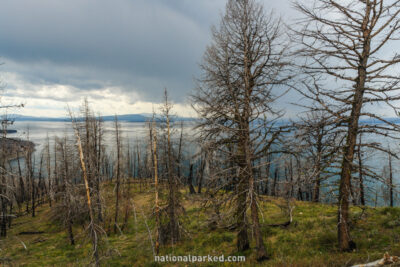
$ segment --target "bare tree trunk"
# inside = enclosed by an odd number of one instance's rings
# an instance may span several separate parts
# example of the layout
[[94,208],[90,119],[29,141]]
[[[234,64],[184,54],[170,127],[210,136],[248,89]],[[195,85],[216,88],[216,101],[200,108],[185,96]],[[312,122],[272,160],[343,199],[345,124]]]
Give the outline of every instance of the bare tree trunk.
[[119,204],[120,194],[120,154],[121,154],[120,150],[121,146],[120,141],[120,137],[118,121],[117,116],[115,116],[115,130],[116,138],[117,154],[117,158],[116,177],[116,195],[114,223],[114,233],[116,233],[117,232],[118,224]]
[[274,177],[272,191],[271,195],[273,196],[277,196],[276,191],[277,182],[278,178],[279,169],[278,168],[278,164],[275,164]]
[[[57,153],[56,140],[54,140],[54,180],[53,180],[55,184],[55,196],[57,196],[58,187],[59,183],[58,178],[58,170],[57,157]],[[57,197],[55,197],[55,200],[57,200]]]
[[[168,113],[166,117],[167,129],[167,155],[168,153],[167,164],[168,186],[169,187],[168,204],[168,210],[170,223],[171,237],[171,241],[174,245],[179,239],[180,234],[179,233],[179,228],[176,215],[177,213],[176,208],[177,210],[176,200],[177,194],[176,189],[177,191],[177,185],[176,180],[173,173],[172,166],[172,147],[171,142],[170,123],[170,119]],[[168,104],[167,100],[166,98],[166,104]]]
[[389,149],[389,181],[389,193],[390,207],[392,207],[394,206],[393,197],[393,179],[392,162],[392,157]]
[[360,199],[360,204],[363,206],[365,206],[364,186],[363,175],[363,166],[362,162],[361,143],[361,135],[362,137],[361,133],[359,139],[360,140],[359,142],[358,151],[357,149],[359,168],[358,167],[359,175],[359,181]]
[[160,222],[159,199],[158,178],[158,169],[157,148],[157,137],[155,125],[154,121],[154,117],[153,119],[152,126],[151,125],[152,133],[152,137],[151,135],[153,146],[152,153],[153,151],[153,169],[154,175],[155,197],[155,227],[156,233],[155,252],[157,256],[159,252],[160,241],[159,234]]
[[182,152],[183,134],[183,120],[181,123],[181,128],[179,142],[178,148],[177,165],[177,176],[179,180],[181,177],[181,167],[182,161],[181,163],[182,157]]
[[251,214],[254,232],[255,237],[256,241],[257,259],[258,261],[262,261],[268,259],[268,257],[266,249],[264,244],[263,237],[261,230],[261,227],[259,221],[259,217],[257,205],[257,195],[255,189],[255,183],[254,178],[252,173],[252,169],[251,160],[249,156],[249,152],[246,152],[247,164],[247,170],[249,174],[249,192],[250,198]]
[[[18,170],[19,178],[20,194],[20,198],[19,200],[21,204],[22,205],[25,200],[25,187],[22,175],[22,172],[20,163],[20,159],[19,150],[17,150],[17,160]],[[22,211],[20,210],[19,210],[20,212]]]
[[49,206],[52,207],[52,192],[51,173],[51,164],[50,145],[50,141],[48,136],[47,134],[47,138],[46,155],[46,161],[48,186],[47,185],[48,191],[47,189],[48,196]]
[[200,175],[198,182],[198,188],[197,193],[200,194],[201,194],[202,186],[204,175],[206,165],[207,157],[207,153],[205,153],[203,158],[201,158],[201,163],[200,172],[199,177]]
[[248,228],[247,224],[246,210],[247,206],[246,201],[247,203],[247,196],[246,192],[247,192],[248,185],[245,184],[246,181],[244,181],[240,180],[237,189],[237,205],[236,212],[238,233],[237,236],[237,247],[238,251],[244,251],[248,249],[249,249],[250,245],[249,240],[247,229]]
[[194,188],[193,185],[193,165],[191,162],[190,165],[188,180],[188,183],[190,194],[194,194],[196,193]]
[[32,161],[32,152],[29,150],[27,154],[27,166],[28,176],[31,183],[31,211],[32,217],[35,217],[35,186],[34,175],[34,171]]
[[89,226],[92,243],[93,253],[95,260],[95,264],[96,266],[100,266],[100,260],[98,250],[98,234],[96,229],[95,228],[95,223],[92,205],[91,200],[90,190],[87,172],[85,162],[80,135],[79,133],[75,122],[73,122],[74,126],[75,133],[77,140],[77,142],[79,153],[81,165],[84,181],[84,186],[85,184],[87,203],[89,212],[90,220],[90,224]]
[[316,164],[315,169],[316,174],[314,187],[313,202],[319,202],[320,189],[321,177],[321,170],[322,150],[322,135],[319,131],[317,141],[317,160]]

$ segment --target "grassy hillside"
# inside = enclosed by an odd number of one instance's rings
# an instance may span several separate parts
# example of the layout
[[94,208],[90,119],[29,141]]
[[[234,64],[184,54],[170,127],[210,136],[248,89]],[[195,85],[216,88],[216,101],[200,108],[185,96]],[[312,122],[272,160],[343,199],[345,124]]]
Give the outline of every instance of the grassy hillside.
[[[263,229],[264,237],[271,259],[262,263],[257,263],[251,249],[245,253],[246,263],[206,263],[202,266],[344,266],[379,259],[386,251],[393,255],[400,255],[400,208],[368,208],[364,210],[356,207],[352,208],[352,233],[358,249],[351,253],[341,253],[336,250],[336,207],[332,205],[317,204],[304,202],[294,202],[295,206],[293,223],[286,228],[272,227],[267,225],[287,221],[287,213],[279,207],[284,205],[283,199],[264,198],[260,204],[263,214]],[[7,238],[0,240],[0,257],[4,266],[86,266],[89,262],[91,247],[90,243],[83,233],[81,225],[74,228],[77,244],[73,246],[69,245],[67,234],[63,227],[53,223],[51,219],[51,210],[47,204],[39,207],[35,218],[25,215],[16,218]],[[132,203],[136,212],[132,212],[127,226],[121,235],[108,234],[103,247],[108,248],[102,260],[104,266],[197,266],[200,264],[162,264],[153,262],[152,248],[146,224],[152,229],[154,225],[154,219],[151,214],[153,194],[141,192],[135,187],[131,191]],[[203,209],[198,195],[193,195],[183,192],[184,205],[186,210],[184,221],[187,233],[183,241],[175,245],[161,248],[160,255],[238,255],[235,250],[235,232],[224,229],[210,229],[207,222],[209,211]],[[112,207],[112,184],[106,184],[104,193],[107,205]],[[20,232],[44,231],[42,234],[20,235]],[[106,210],[111,214],[112,210]]]

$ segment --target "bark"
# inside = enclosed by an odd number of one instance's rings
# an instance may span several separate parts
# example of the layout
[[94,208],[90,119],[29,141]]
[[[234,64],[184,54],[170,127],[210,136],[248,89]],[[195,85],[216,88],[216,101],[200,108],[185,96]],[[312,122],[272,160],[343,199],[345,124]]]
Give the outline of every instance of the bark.
[[194,188],[193,185],[193,165],[194,164],[190,163],[190,167],[189,171],[188,182],[189,190],[190,194],[194,194],[196,193]]
[[[363,172],[363,166],[362,159],[361,146],[362,145],[359,145],[357,150],[359,167],[358,172],[359,170],[359,180],[360,200],[360,204],[363,206],[365,206],[365,200],[364,189]],[[360,140],[360,144],[361,144],[361,134],[359,138]]]
[[[392,157],[390,153],[389,152],[389,197],[390,207],[392,207],[394,206],[393,197],[393,179],[392,162]],[[390,150],[388,151],[390,152]]]

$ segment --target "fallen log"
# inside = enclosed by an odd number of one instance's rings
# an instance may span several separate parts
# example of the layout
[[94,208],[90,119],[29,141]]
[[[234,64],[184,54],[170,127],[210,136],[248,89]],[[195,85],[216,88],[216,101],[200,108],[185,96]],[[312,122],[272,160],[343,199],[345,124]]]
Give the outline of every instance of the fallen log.
[[48,239],[41,238],[43,237],[39,237],[37,238],[31,242],[32,244],[44,242]]
[[43,231],[24,231],[17,234],[20,235],[31,235],[38,234],[42,234],[45,232]]
[[288,227],[291,223],[292,222],[290,219],[289,221],[279,224],[270,224],[267,226],[272,227],[280,227],[284,228]]
[[383,257],[383,258],[376,261],[364,264],[354,265],[351,267],[377,267],[381,266],[390,265],[397,262],[400,262],[400,261],[399,257],[395,256],[391,256],[386,252]]

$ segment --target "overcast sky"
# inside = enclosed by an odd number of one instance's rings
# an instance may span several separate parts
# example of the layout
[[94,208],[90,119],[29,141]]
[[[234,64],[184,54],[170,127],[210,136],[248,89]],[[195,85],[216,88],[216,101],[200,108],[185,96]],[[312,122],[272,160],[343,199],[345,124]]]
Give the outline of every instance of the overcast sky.
[[[210,26],[219,22],[219,18],[224,9],[226,0],[70,0],[2,0],[0,4],[0,60],[3,64],[0,68],[0,77],[4,85],[2,103],[25,103],[27,107],[17,112],[27,115],[56,117],[66,115],[65,107],[67,103],[72,107],[77,107],[86,95],[95,110],[105,115],[152,112],[152,103],[160,102],[163,88],[167,87],[176,106],[176,110],[179,114],[188,115],[191,111],[186,101],[188,95],[194,87],[193,79],[199,72],[198,64],[210,39]],[[277,14],[288,15],[289,1],[263,0],[266,9],[274,9]]]

